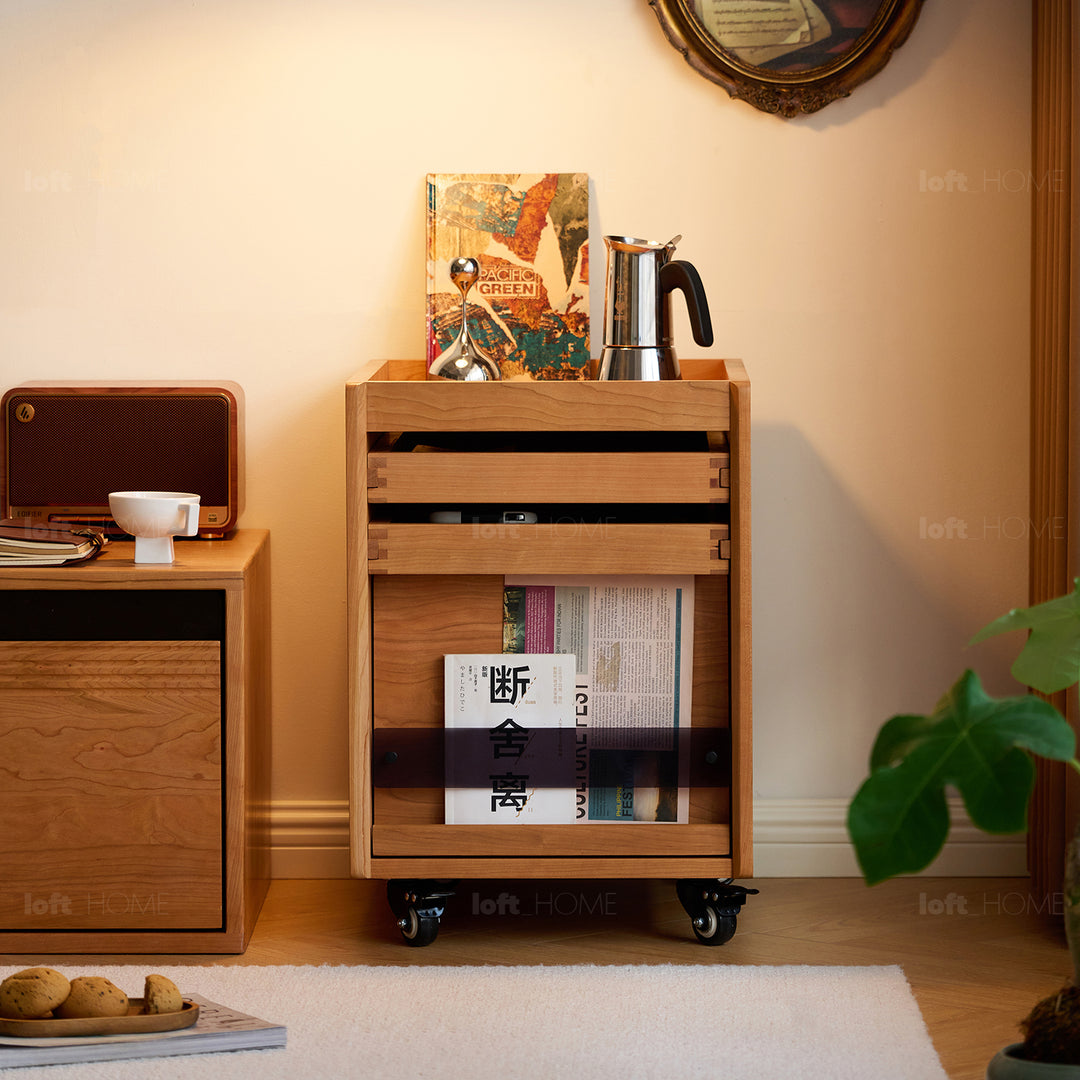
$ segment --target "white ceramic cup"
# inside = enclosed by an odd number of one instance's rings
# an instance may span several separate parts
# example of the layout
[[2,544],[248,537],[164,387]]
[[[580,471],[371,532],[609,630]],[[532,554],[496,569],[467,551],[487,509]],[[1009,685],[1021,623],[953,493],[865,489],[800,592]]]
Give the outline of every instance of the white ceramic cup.
[[109,505],[113,518],[124,531],[135,537],[135,563],[173,563],[173,535],[192,536],[197,534],[199,525],[200,496],[192,493],[149,491],[110,492]]

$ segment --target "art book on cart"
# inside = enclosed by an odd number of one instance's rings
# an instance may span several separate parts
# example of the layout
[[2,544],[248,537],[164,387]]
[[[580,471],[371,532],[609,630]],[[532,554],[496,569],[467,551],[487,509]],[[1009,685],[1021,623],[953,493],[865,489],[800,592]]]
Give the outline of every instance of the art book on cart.
[[499,365],[502,379],[588,379],[590,374],[589,305],[588,176],[583,173],[539,173],[531,174],[429,174],[427,182],[427,366],[452,343],[461,325],[461,294],[449,278],[449,263],[457,256],[477,259],[481,275],[467,296],[470,334],[482,350]]

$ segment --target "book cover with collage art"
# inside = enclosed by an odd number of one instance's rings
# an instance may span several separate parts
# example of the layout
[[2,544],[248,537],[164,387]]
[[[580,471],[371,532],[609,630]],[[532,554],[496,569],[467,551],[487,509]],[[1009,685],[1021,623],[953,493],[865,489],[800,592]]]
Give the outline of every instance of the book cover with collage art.
[[589,377],[588,176],[583,173],[536,173],[532,174],[429,174],[427,184],[427,366],[452,343],[461,326],[461,294],[449,279],[449,262],[456,257],[472,257],[480,263],[480,277],[467,296],[470,335],[499,366],[503,379],[585,379]]

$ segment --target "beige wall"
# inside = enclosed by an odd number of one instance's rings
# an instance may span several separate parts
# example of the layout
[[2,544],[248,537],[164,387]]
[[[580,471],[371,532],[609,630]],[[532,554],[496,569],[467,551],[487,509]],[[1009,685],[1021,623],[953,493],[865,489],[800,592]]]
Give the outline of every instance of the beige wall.
[[[719,353],[743,357],[754,381],[756,791],[761,802],[843,799],[860,780],[873,728],[894,711],[925,710],[966,663],[984,665],[991,685],[1008,686],[1004,650],[962,647],[977,626],[1026,598],[1029,191],[1029,153],[1030,5],[1020,0],[933,0],[909,40],[875,81],[814,117],[787,122],[754,111],[695,74],[666,42],[645,0],[445,1],[107,0],[8,2],[0,9],[0,376],[5,387],[33,378],[236,379],[248,394],[248,502],[243,524],[272,529],[274,558],[274,799],[301,846],[306,809],[340,845],[346,779],[342,382],[369,357],[420,357],[423,346],[424,173],[432,171],[586,170],[592,176],[594,260],[600,278],[602,233],[684,237],[679,254],[697,264],[709,294]],[[681,324],[682,353],[697,349]]]

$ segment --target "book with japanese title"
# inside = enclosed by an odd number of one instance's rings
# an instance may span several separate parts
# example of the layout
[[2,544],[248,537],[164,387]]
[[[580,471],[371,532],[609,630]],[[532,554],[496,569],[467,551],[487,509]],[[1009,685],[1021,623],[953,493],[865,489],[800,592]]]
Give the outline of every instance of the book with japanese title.
[[461,654],[444,656],[445,726],[445,823],[532,824],[570,823],[574,820],[575,795],[573,784],[574,732],[574,657],[552,655]]

